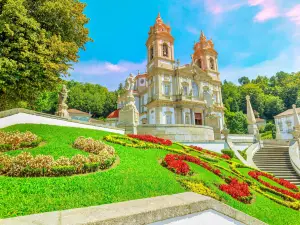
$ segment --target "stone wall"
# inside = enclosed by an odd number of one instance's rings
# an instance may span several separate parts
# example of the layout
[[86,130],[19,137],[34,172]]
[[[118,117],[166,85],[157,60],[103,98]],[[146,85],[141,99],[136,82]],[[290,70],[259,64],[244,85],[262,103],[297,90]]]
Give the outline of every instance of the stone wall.
[[169,125],[161,124],[148,124],[144,125],[139,125],[137,128],[137,133],[142,135],[147,134],[163,138],[169,139],[173,141],[180,142],[196,142],[203,141],[214,140],[214,132],[212,127],[205,126],[185,125],[177,124],[173,125],[167,124]]
[[53,115],[38,112],[24,109],[11,109],[13,110],[4,111],[0,112],[0,128],[2,128],[18,124],[42,124],[62,126],[73,127],[92,129],[96,130],[100,130],[114,133],[123,134],[125,133],[124,129],[116,128],[103,125],[86,122],[78,121],[64,118]]

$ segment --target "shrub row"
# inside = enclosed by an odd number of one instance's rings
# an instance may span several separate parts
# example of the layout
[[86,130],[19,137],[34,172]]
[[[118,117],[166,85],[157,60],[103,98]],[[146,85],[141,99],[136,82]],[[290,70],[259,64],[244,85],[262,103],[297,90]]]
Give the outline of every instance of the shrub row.
[[28,131],[23,133],[18,131],[10,132],[6,132],[0,131],[0,152],[4,152],[7,151],[20,149],[25,148],[36,147],[43,140],[36,135]]
[[235,155],[233,150],[229,149],[224,149],[220,151],[225,155],[227,155],[231,158],[233,158]]
[[2,153],[0,155],[0,174],[15,177],[29,177],[52,176],[69,176],[75,174],[80,174],[92,172],[109,168],[115,161],[116,157],[114,148],[103,143],[89,138],[79,137],[74,143],[74,147],[90,153],[88,157],[79,154],[74,156],[70,159],[63,156],[55,160],[52,156],[46,155],[42,155],[32,156],[31,153],[24,152],[14,157],[11,157]]

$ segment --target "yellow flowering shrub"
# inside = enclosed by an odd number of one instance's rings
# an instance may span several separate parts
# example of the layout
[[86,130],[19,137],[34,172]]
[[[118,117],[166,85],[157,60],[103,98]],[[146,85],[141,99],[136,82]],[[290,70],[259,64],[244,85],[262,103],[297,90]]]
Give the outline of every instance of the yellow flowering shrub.
[[186,187],[188,189],[196,193],[211,197],[218,200],[221,198],[218,195],[213,192],[207,187],[202,183],[200,182],[195,183],[190,181],[186,181],[185,180],[181,181],[182,185]]

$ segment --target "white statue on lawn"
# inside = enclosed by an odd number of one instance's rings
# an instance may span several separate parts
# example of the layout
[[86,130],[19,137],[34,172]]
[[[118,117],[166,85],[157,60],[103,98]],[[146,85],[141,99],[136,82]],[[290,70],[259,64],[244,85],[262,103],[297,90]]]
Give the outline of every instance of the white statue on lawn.
[[69,90],[67,89],[66,85],[63,85],[62,88],[61,92],[59,94],[58,109],[56,113],[56,115],[64,118],[68,118],[68,119],[70,118],[69,114],[67,110],[68,109],[68,105],[66,104],[68,96],[68,94]]
[[133,93],[135,81],[133,74],[129,74],[131,75],[126,79],[125,84],[125,90],[127,91],[126,96],[126,103],[124,107],[120,110],[119,121],[119,125],[125,127],[125,132],[128,133],[136,134],[136,126],[138,125],[139,121],[139,113],[135,105],[135,99],[133,95]]

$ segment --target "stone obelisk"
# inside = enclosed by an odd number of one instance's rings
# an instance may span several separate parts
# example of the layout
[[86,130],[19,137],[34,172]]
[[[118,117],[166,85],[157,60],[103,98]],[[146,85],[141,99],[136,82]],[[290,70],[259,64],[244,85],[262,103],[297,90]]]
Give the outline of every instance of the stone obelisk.
[[248,95],[246,96],[247,106],[247,113],[248,129],[248,133],[250,134],[257,135],[259,133],[254,114],[250,100],[250,96]]

